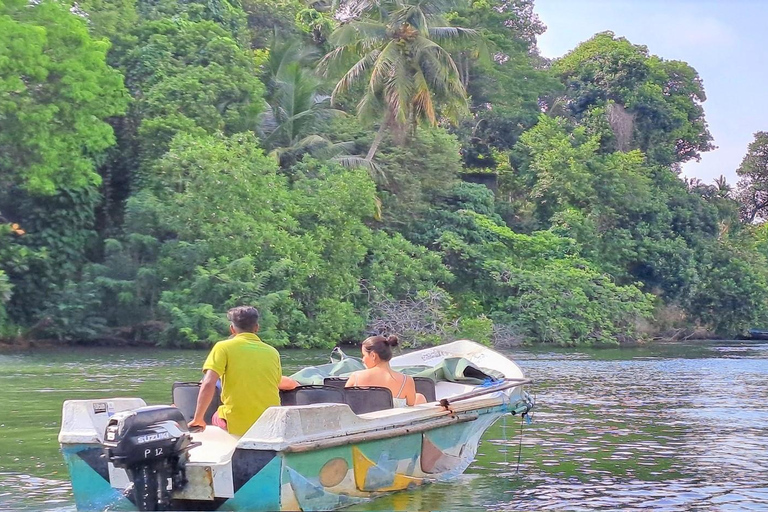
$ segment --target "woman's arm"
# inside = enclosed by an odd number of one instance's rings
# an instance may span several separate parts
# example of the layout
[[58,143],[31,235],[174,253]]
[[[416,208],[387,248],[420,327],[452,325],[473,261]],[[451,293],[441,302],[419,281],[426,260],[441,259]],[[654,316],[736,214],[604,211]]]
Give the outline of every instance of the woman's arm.
[[405,392],[406,403],[408,406],[412,406],[416,404],[416,397],[415,382],[413,378],[407,375],[407,380],[405,385],[406,387]]
[[298,382],[286,376],[282,376],[278,386],[279,390],[291,390],[299,386]]

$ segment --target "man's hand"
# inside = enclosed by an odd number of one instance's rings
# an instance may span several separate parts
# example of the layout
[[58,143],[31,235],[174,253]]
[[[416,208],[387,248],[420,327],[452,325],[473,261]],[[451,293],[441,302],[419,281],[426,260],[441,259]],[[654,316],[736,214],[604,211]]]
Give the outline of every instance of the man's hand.
[[189,423],[188,422],[188,427],[190,431],[192,431],[201,432],[205,430],[206,426],[206,424],[204,420],[200,420],[196,418]]
[[206,412],[213,398],[216,387],[216,383],[219,379],[219,375],[214,370],[206,370],[205,375],[202,381],[198,397],[194,418],[187,426],[191,428],[200,428],[204,430],[206,426],[204,418]]

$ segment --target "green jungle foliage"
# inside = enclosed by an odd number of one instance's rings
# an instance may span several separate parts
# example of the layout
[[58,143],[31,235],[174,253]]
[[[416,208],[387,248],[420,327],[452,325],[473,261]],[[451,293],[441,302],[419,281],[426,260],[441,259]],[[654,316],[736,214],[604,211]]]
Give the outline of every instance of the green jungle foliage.
[[79,188],[98,185],[100,179],[94,168],[94,160],[115,142],[114,133],[104,119],[125,113],[127,97],[120,73],[106,64],[105,57],[110,45],[107,40],[91,38],[84,19],[70,12],[67,6],[58,2],[45,0],[31,5],[21,0],[4,0],[0,5],[0,118],[2,122],[0,133],[0,188],[18,185],[31,193],[49,195],[64,187]]
[[748,151],[736,172],[740,178],[737,192],[739,201],[741,205],[741,215],[745,222],[751,223],[758,219],[764,222],[768,217],[768,132],[760,132],[754,134],[755,140],[748,146]]
[[536,15],[534,0],[390,0],[357,2],[230,0],[84,0],[0,1],[0,340],[13,343],[41,339],[88,343],[152,343],[173,346],[209,345],[227,334],[226,309],[246,302],[261,309],[263,338],[276,346],[329,347],[380,332],[396,332],[410,347],[469,337],[485,344],[550,343],[565,345],[605,345],[692,333],[737,337],[751,327],[768,325],[768,234],[756,221],[766,217],[766,134],[758,131],[741,166],[736,190],[721,179],[711,185],[679,178],[679,166],[713,148],[703,109],[704,87],[696,71],[684,62],[666,60],[609,32],[600,33],[553,62],[539,56],[535,39],[546,29]]

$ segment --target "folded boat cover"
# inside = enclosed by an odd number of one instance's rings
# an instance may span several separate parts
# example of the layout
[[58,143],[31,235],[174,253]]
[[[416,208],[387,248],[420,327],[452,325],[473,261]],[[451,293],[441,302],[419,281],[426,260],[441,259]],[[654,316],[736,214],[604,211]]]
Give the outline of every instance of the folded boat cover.
[[[499,379],[504,379],[504,375],[494,370],[479,368],[467,359],[459,357],[448,357],[434,367],[428,366],[410,366],[393,368],[405,374],[416,377],[427,377],[435,381],[446,381],[467,384],[481,384]],[[307,367],[290,376],[301,385],[322,385],[326,377],[345,377],[353,372],[365,369],[361,359],[354,357],[348,357],[340,361],[317,366]]]
[[316,366],[306,367],[290,376],[291,378],[295,380],[301,385],[323,385],[325,377],[342,377],[347,376],[353,372],[366,369],[361,359],[354,357],[348,357],[339,361]]
[[498,380],[503,379],[504,375],[497,371],[485,368],[480,368],[467,359],[460,357],[447,357],[440,363],[434,367],[424,366],[414,366],[397,368],[397,370],[407,375],[430,378],[435,381],[444,381],[455,382],[465,384],[481,384]]

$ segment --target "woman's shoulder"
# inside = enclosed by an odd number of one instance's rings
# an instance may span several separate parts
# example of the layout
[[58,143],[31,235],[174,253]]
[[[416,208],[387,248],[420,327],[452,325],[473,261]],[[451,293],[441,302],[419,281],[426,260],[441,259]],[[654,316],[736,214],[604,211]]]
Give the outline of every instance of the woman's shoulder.
[[361,381],[364,382],[367,380],[367,376],[369,371],[367,368],[363,370],[358,370],[350,373],[347,381],[346,386],[347,387],[355,385],[360,385]]

